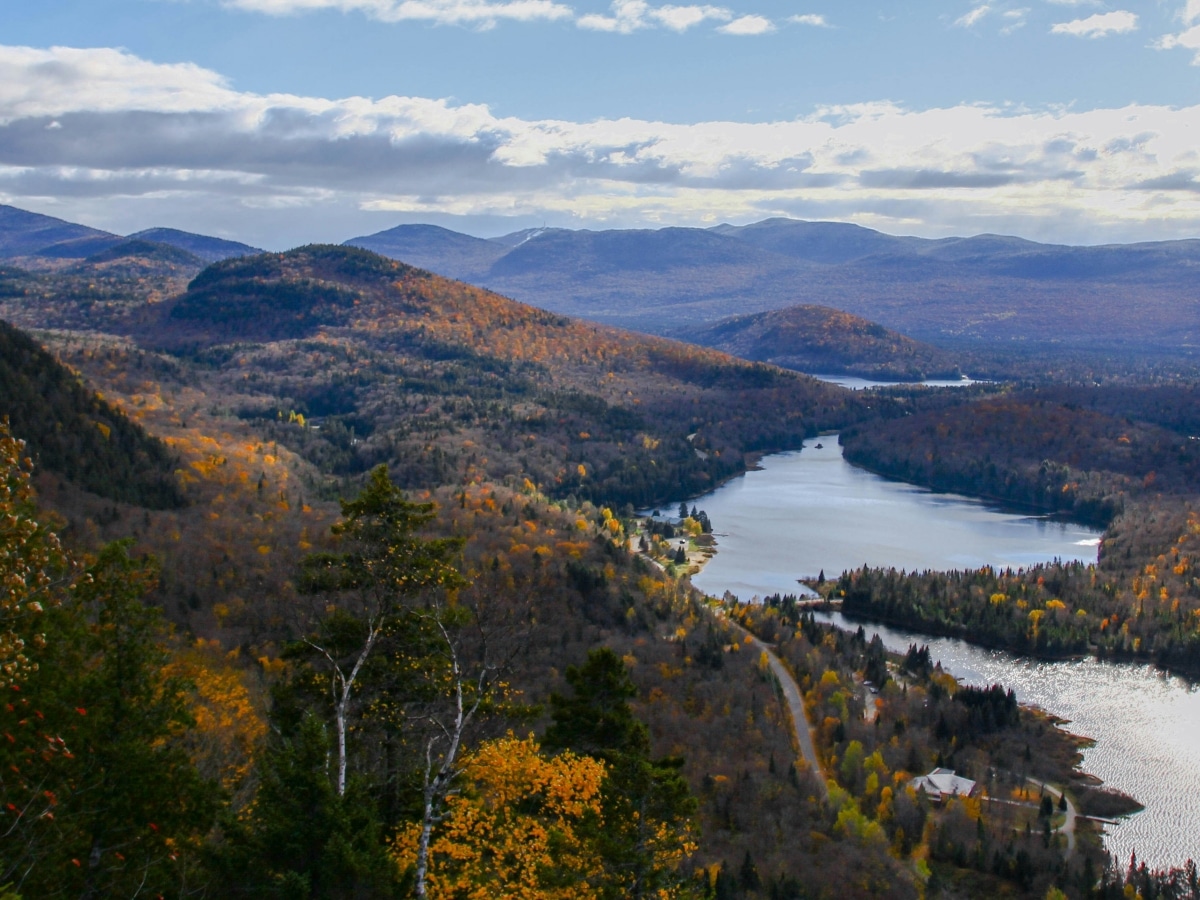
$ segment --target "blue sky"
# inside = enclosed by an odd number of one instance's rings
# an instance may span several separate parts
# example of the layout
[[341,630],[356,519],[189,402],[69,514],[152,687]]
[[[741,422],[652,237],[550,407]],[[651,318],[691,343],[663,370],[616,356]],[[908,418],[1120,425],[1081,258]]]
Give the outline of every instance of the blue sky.
[[405,221],[429,221],[487,236],[537,224],[601,228],[746,222],[772,215],[853,221],[892,232],[933,236],[998,231],[1044,240],[1085,243],[1200,236],[1200,0],[844,3],[755,0],[708,4],[575,0],[41,0],[0,4],[0,201],[120,231],[162,224],[227,235],[274,248],[308,240],[338,240]]

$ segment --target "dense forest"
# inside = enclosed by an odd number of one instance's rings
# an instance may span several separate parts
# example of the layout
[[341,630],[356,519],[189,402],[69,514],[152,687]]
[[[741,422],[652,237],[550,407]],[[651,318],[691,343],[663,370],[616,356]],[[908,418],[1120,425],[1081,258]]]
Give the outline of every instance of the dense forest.
[[[184,286],[180,259],[137,262],[137,276],[107,258],[38,273],[4,270],[5,310],[40,332],[69,370],[13,330],[12,383],[61,388],[63,399],[17,415],[2,434],[4,578],[0,650],[5,689],[0,883],[19,896],[697,898],[1118,897],[1129,883],[1144,896],[1195,897],[1194,870],[1159,873],[1113,866],[1086,825],[1072,850],[1031,778],[1063,787],[1081,808],[1092,789],[1072,776],[1080,743],[1043,716],[1015,708],[1007,691],[962,689],[918,652],[896,659],[857,636],[817,626],[784,597],[759,608],[717,609],[666,568],[631,543],[633,507],[704,491],[764,454],[833,427],[872,433],[1004,397],[1004,388],[983,385],[950,396],[917,389],[859,396],[771,366],[563,318],[354,249],[315,247],[218,263]],[[1103,557],[1147,592],[1190,584],[1187,495],[1105,491],[1123,501]],[[804,693],[823,771],[802,762],[779,683],[748,643],[746,628],[774,644]],[[935,804],[909,783],[935,765],[953,767],[1018,805]],[[1105,634],[1129,635],[1110,652],[1141,652],[1164,601],[1147,602],[1144,630],[1087,598]],[[1188,477],[1190,463],[1145,440],[1166,485]],[[1164,400],[1137,439],[1190,421]],[[129,492],[141,479],[172,486],[169,502]],[[706,517],[697,511],[678,526],[704,537]],[[1038,593],[1046,632],[1061,618]],[[60,450],[45,435],[81,433]],[[1045,577],[1064,605],[1075,595]]]
[[800,305],[772,311],[735,316],[704,326],[692,326],[677,335],[695,343],[716,348],[745,359],[767,362],[804,372],[844,373],[888,381],[920,381],[930,378],[959,378],[962,374],[959,363],[952,354],[926,343],[919,342],[871,321],[824,306]]
[[944,634],[966,635],[981,643],[1039,655],[1055,656],[1093,652],[1100,656],[1146,659],[1188,673],[1200,672],[1200,586],[1192,569],[1200,523],[1200,449],[1191,434],[1196,408],[1194,387],[1052,388],[996,394],[846,430],[842,435],[847,458],[878,472],[941,490],[954,491],[1107,526],[1096,566],[1052,563],[1017,571],[909,573],[865,569],[844,574],[832,591],[844,598],[847,612]]

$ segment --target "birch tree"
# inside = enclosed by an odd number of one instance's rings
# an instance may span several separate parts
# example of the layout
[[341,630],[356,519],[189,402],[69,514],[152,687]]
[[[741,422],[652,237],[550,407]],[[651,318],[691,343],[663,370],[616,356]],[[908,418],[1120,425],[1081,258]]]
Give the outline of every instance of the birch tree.
[[385,465],[371,471],[367,485],[356,499],[342,502],[342,519],[332,529],[346,547],[344,552],[311,554],[302,561],[301,587],[306,593],[332,596],[301,641],[313,663],[326,673],[334,728],[336,767],[334,785],[338,797],[345,795],[349,764],[348,735],[364,705],[362,686],[363,673],[385,640],[415,620],[431,619],[446,634],[445,616],[438,613],[445,604],[432,595],[462,586],[464,581],[452,562],[463,541],[456,538],[427,538],[418,532],[434,518],[434,504],[409,502],[389,478]]

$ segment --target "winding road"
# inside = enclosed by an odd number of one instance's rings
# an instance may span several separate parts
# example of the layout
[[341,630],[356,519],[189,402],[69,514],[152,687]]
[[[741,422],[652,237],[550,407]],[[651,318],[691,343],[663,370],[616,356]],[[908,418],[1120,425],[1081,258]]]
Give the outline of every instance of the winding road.
[[750,639],[748,644],[766,655],[769,665],[779,684],[793,722],[795,737],[803,759],[808,767],[816,776],[815,780],[818,785],[818,796],[824,800],[828,800],[828,790],[812,736],[811,728],[805,713],[802,696],[798,685],[789,671],[770,646],[749,632],[737,623],[723,617],[729,625]]

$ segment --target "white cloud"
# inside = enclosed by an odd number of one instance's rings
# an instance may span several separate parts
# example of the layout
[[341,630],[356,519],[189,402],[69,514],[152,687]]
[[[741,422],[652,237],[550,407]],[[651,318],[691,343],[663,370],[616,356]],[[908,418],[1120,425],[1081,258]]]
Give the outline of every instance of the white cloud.
[[1200,0],[1188,0],[1178,16],[1186,28],[1181,33],[1165,35],[1153,44],[1156,48],[1166,50],[1180,48],[1191,50],[1194,54],[1192,64],[1200,66]]
[[976,24],[993,11],[991,6],[985,4],[974,8],[956,20],[953,24],[958,27],[970,28]]
[[575,14],[571,8],[552,0],[430,0],[221,0],[226,7],[280,16],[323,10],[334,10],[342,12],[359,12],[383,22],[427,21],[439,24],[470,25],[486,28],[494,26],[499,20],[510,20],[523,22],[571,18]]
[[661,7],[652,7],[643,0],[614,0],[611,6],[611,15],[588,14],[577,19],[577,26],[585,29],[626,34],[647,28],[664,27],[677,32],[682,32],[707,20],[728,22],[734,15],[728,10],[721,7],[693,5],[665,5]]
[[815,14],[803,14],[790,16],[787,21],[796,24],[805,25],[815,27],[822,27],[826,28],[830,27],[825,15]]
[[716,30],[726,34],[738,36],[755,36],[765,34],[775,30],[775,26],[771,20],[760,15],[745,15],[735,19],[720,27]]
[[1023,27],[1027,24],[1027,17],[1030,11],[1029,7],[1005,11],[1002,16],[1006,23],[1001,29],[1001,34],[1005,35],[1009,35]]
[[1053,25],[1050,33],[1092,38],[1099,38],[1114,34],[1125,34],[1138,30],[1138,16],[1131,12],[1121,10],[1100,14],[1096,14],[1086,18]]
[[1013,111],[980,105],[914,110],[883,102],[823,108],[804,118],[767,122],[668,123],[631,119],[580,122],[499,117],[483,105],[415,97],[333,99],[236,91],[217,73],[191,65],[158,65],[121,51],[0,47],[0,198],[20,205],[25,197],[68,218],[72,209],[132,208],[133,203],[187,225],[188,209],[224,209],[228,222],[241,210],[287,210],[293,233],[307,220],[314,230],[336,210],[390,210],[430,216],[442,214],[568,217],[578,224],[698,222],[706,217],[749,218],[807,209],[843,218],[866,217],[878,228],[902,214],[905,229],[944,233],[954,222],[1003,222],[1010,231],[1024,222],[1047,238],[1059,222],[1085,223],[1092,231],[1154,229],[1159,236],[1200,232],[1200,154],[1193,137],[1200,128],[1200,107],[1131,106],[1114,109]]
[[666,5],[651,11],[650,16],[665,27],[678,32],[682,32],[707,20],[728,21],[733,15],[724,8],[709,6],[684,6]]
[[1191,64],[1200,66],[1200,25],[1195,25],[1178,34],[1164,36],[1153,45],[1159,49],[1168,49],[1183,48],[1193,51],[1194,56]]

